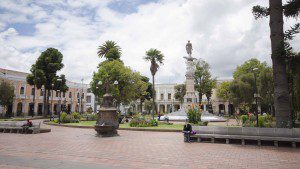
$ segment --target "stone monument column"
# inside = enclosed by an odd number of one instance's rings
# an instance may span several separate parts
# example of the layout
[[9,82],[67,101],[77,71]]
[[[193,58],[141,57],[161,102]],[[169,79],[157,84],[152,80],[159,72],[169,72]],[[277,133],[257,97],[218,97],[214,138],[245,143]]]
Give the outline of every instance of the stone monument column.
[[187,69],[186,74],[186,93],[184,97],[184,105],[185,109],[187,109],[193,104],[197,103],[197,98],[194,87],[195,83],[194,80],[195,66],[193,63],[193,61],[197,58],[193,58],[192,55],[192,45],[189,40],[188,43],[186,45],[186,50],[188,55],[189,55],[188,57],[184,57],[186,60]]

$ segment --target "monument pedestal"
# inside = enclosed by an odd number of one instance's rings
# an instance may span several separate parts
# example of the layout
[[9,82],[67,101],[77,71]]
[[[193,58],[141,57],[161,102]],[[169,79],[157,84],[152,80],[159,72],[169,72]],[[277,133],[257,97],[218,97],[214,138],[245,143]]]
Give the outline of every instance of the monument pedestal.
[[97,132],[97,135],[103,137],[109,137],[118,135],[117,132],[119,125],[117,117],[117,110],[113,105],[113,97],[109,94],[105,94],[103,97],[103,104],[99,112],[97,122],[95,126],[94,127]]

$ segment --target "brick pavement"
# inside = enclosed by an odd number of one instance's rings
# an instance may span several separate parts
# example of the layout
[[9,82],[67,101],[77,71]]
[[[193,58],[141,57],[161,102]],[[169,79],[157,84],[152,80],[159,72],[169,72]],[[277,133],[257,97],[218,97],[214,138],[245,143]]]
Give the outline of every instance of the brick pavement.
[[91,129],[85,129],[50,126],[45,126],[52,129],[52,133],[46,133],[31,135],[0,133],[0,168],[173,168],[243,168],[268,169],[266,168],[279,169],[296,169],[300,168],[300,148],[295,149],[286,147],[275,148],[271,146],[264,146],[260,147],[251,145],[242,146],[233,144],[190,143],[184,143],[181,133],[130,131],[119,131],[120,137],[104,138],[95,137],[95,131]]

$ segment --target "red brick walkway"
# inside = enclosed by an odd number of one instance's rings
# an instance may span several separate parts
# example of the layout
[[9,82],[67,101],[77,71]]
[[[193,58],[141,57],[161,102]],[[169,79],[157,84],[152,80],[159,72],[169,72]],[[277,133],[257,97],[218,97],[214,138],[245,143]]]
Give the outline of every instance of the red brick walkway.
[[245,168],[258,169],[262,168],[283,169],[296,169],[300,168],[300,149],[266,146],[259,147],[252,145],[248,145],[244,146],[232,144],[228,145],[224,144],[198,143],[184,143],[181,133],[150,132],[130,131],[119,131],[120,136],[111,138],[101,138],[95,137],[95,131],[91,129],[83,129],[51,126],[46,126],[52,129],[52,133],[47,133],[31,135],[0,133],[0,168],[173,168]]

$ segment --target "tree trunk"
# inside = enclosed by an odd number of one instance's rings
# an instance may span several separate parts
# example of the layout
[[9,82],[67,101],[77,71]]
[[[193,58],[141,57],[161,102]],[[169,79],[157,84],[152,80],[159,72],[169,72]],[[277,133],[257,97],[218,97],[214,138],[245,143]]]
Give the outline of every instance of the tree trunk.
[[272,52],[273,71],[274,81],[274,101],[275,109],[276,123],[276,127],[280,127],[285,128],[291,126],[291,110],[290,108],[288,84],[285,59],[285,52],[279,50],[284,50],[284,43],[283,45],[284,40],[283,23],[283,14],[282,0],[269,0],[270,18],[270,25],[271,35],[270,33]]
[[47,104],[47,93],[45,87],[43,93],[44,93],[43,102],[43,117],[46,117],[47,111],[48,113]]
[[199,97],[199,104],[203,103],[202,102],[202,93],[200,91],[198,95]]
[[140,110],[142,114],[143,112],[143,107],[142,109],[143,103],[142,99],[140,99]]
[[152,116],[154,120],[154,115],[156,107],[155,106],[155,94],[156,96],[155,89],[155,84],[154,75],[152,75],[152,84],[153,82],[152,89],[152,98],[153,102],[152,105],[153,103],[152,108]]

